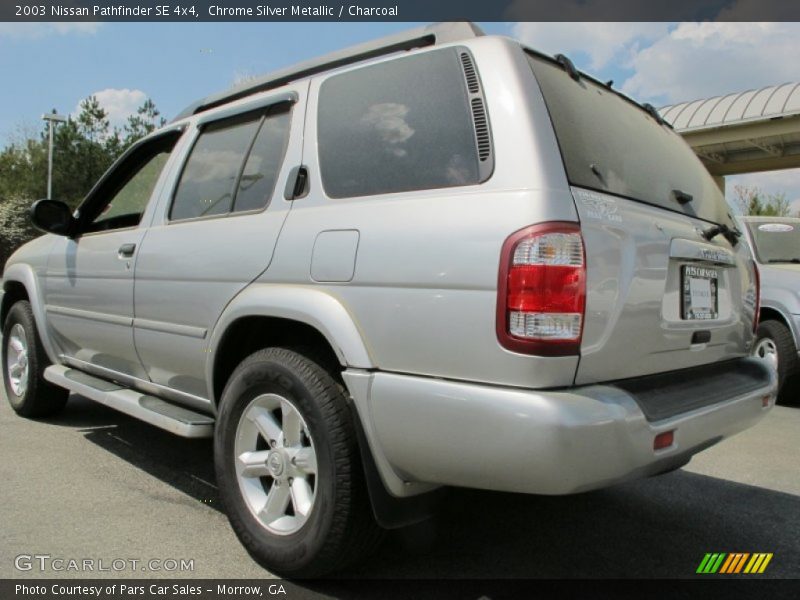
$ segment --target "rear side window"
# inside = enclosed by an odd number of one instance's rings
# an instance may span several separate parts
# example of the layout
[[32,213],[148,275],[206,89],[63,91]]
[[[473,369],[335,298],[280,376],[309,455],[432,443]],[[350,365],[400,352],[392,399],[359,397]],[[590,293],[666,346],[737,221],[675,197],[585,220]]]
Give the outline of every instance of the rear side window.
[[203,129],[188,158],[174,195],[170,216],[172,221],[212,216],[263,208],[269,203],[285,154],[289,132],[290,109],[286,104],[271,109],[267,115],[263,111],[212,123]]
[[463,68],[456,49],[445,49],[369,66],[331,77],[322,84],[319,97],[318,142],[321,177],[327,196],[334,198],[351,197],[476,184],[481,180],[475,129]]
[[231,125],[223,124],[210,126],[202,132],[193,149],[184,168],[174,199],[170,219],[177,220],[225,214],[231,210],[235,183],[245,155],[259,125],[260,119],[256,118],[249,121],[236,123]]
[[253,144],[240,179],[233,210],[236,212],[261,209],[267,204],[272,195],[283,160],[288,141],[290,113],[288,106],[279,111],[271,113],[263,122]]

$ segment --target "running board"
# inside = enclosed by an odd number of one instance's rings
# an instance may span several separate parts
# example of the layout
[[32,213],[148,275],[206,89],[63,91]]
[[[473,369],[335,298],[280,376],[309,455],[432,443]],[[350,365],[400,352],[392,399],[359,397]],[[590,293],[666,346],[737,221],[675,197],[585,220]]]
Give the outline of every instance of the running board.
[[112,382],[92,376],[81,371],[60,365],[53,365],[44,370],[44,377],[47,381],[138,419],[182,437],[191,438],[206,438],[213,436],[214,418],[168,402],[160,398],[141,393]]

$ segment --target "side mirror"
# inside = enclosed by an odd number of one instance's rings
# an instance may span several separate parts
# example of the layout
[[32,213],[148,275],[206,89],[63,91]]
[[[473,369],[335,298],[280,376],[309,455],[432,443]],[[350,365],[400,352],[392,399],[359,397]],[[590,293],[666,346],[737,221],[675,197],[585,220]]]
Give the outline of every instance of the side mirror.
[[30,212],[31,220],[35,227],[46,232],[64,236],[68,236],[73,232],[75,221],[69,208],[65,203],[57,200],[47,199],[37,200],[31,207]]

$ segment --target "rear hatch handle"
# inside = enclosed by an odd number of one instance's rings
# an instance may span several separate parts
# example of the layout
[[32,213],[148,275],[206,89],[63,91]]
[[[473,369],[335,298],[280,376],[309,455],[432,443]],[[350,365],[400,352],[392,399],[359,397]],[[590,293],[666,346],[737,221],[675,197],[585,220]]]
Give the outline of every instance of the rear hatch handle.
[[674,238],[671,242],[669,255],[671,259],[686,260],[694,262],[700,262],[713,264],[725,267],[733,267],[736,263],[734,254],[726,248],[703,242],[681,238]]

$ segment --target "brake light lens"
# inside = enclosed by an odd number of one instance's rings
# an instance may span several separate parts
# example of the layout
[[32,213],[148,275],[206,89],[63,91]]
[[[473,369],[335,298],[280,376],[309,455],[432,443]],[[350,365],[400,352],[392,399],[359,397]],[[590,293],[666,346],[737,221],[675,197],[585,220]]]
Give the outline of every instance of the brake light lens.
[[751,261],[754,274],[755,294],[753,328],[753,332],[756,333],[759,325],[760,317],[760,273],[757,264],[753,259]]
[[675,430],[659,433],[654,439],[654,443],[653,447],[655,451],[656,451],[671,447],[674,443],[674,436]]
[[508,238],[503,246],[499,272],[497,314],[497,336],[502,346],[512,351],[543,356],[553,356],[578,354],[584,321],[586,275],[584,247],[579,225],[565,222],[555,222],[530,227],[517,232]]

